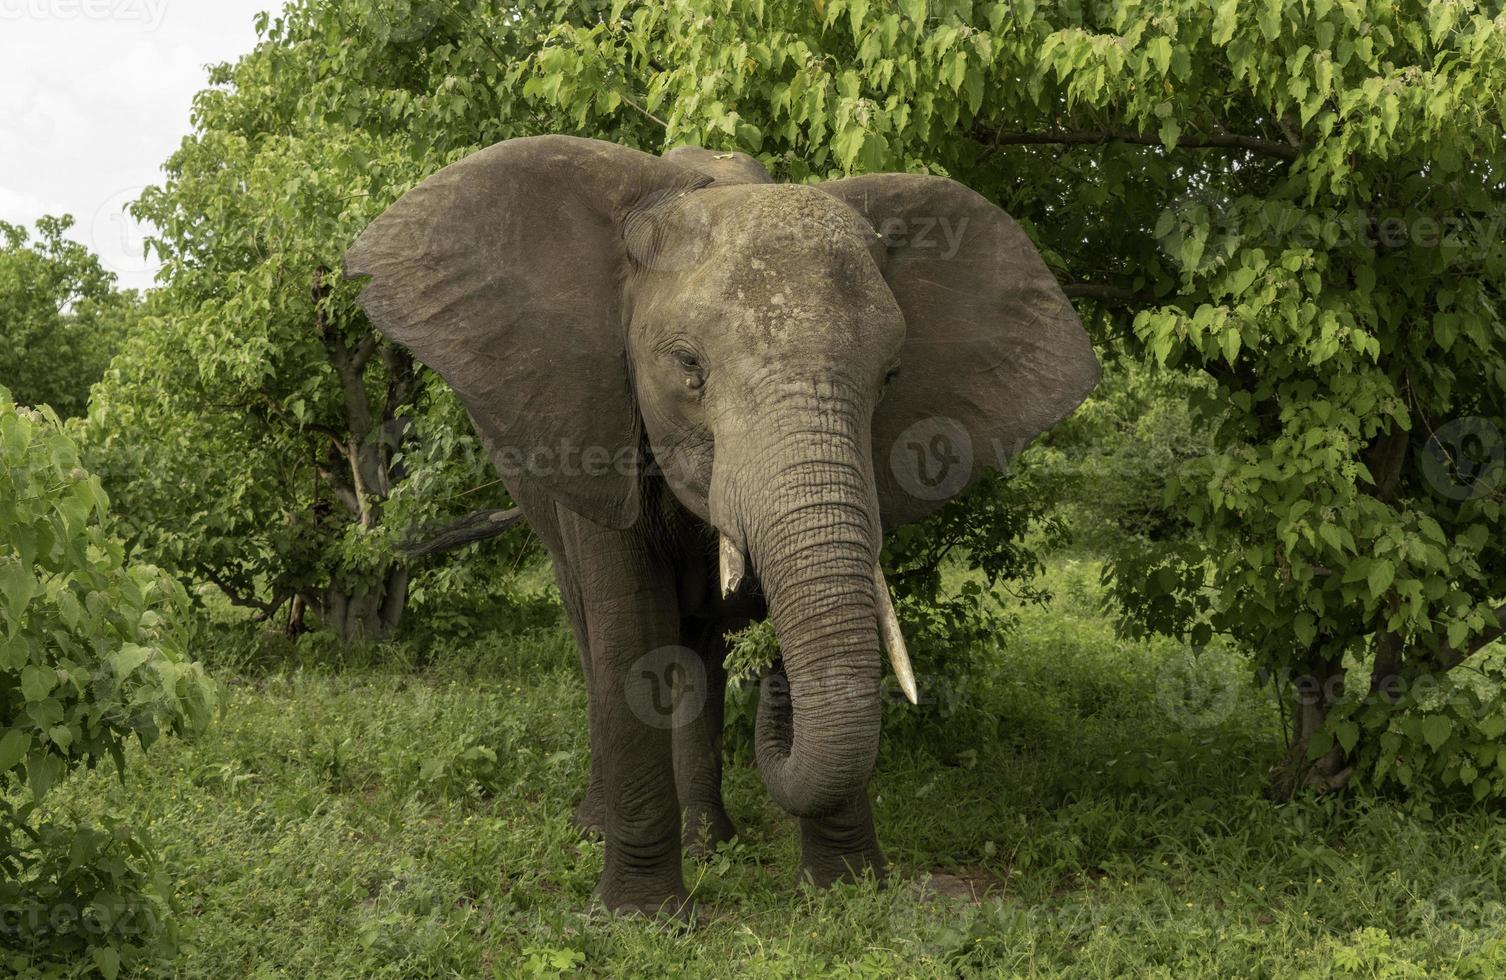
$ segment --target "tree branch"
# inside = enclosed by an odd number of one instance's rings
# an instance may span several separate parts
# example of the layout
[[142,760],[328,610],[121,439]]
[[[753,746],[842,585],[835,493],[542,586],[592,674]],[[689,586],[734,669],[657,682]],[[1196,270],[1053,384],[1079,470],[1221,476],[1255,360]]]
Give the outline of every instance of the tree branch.
[[200,573],[221,591],[232,604],[240,607],[257,610],[269,616],[275,609],[274,604],[263,602],[252,595],[248,596],[226,580],[214,568],[202,563],[194,563]]
[[466,545],[494,538],[524,520],[522,513],[518,508],[503,510],[484,510],[474,512],[447,526],[421,528],[398,550],[409,559],[422,558],[455,550]]
[[1154,297],[1148,293],[1104,283],[1094,283],[1080,282],[1063,285],[1063,292],[1070,299],[1092,299],[1107,303],[1121,303],[1150,302]]
[[661,127],[667,130],[668,126],[667,122],[651,112],[625,92],[620,92],[619,96],[623,102],[643,115]]
[[273,618],[281,608],[285,604],[296,597],[296,591],[289,591],[279,595],[261,611],[252,617],[252,622],[266,622]]
[[1506,605],[1502,605],[1492,611],[1496,621],[1496,625],[1485,630],[1463,649],[1455,649],[1445,644],[1439,656],[1440,663],[1446,671],[1451,669],[1492,643],[1506,635]]
[[[1116,142],[1148,146],[1162,146],[1164,142],[1158,136],[1122,130],[1068,131],[1049,133],[1006,133],[982,130],[988,136],[989,146],[985,153],[1000,145],[1089,145]],[[1303,149],[1290,143],[1237,134],[1220,133],[1205,137],[1188,136],[1178,139],[1175,149],[1192,149],[1215,148],[1237,149],[1290,161],[1296,160]]]

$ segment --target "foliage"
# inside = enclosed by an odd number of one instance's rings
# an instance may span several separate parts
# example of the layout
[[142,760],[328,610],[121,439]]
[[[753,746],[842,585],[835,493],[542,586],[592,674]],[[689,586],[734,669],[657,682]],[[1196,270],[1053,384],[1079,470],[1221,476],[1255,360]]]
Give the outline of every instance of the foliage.
[[[803,181],[883,168],[948,173],[1004,205],[1036,239],[1103,348],[1163,373],[1131,382],[1183,400],[1189,442],[1122,490],[1118,514],[1158,521],[1121,540],[1108,572],[1126,606],[1126,627],[1183,637],[1199,649],[1221,634],[1238,641],[1288,702],[1293,747],[1279,789],[1341,786],[1404,704],[1376,690],[1450,670],[1500,634],[1506,614],[1506,534],[1501,534],[1506,334],[1496,312],[1502,269],[1500,172],[1504,21],[1479,3],[1153,1],[1110,4],[835,0],[681,0],[652,4],[528,4],[306,0],[263,22],[263,43],[238,64],[218,67],[197,105],[196,129],[139,210],[157,225],[169,275],[141,344],[112,371],[91,426],[103,473],[134,517],[133,540],[150,555],[268,615],[303,602],[346,633],[389,630],[407,598],[410,570],[391,553],[403,521],[503,503],[451,404],[372,334],[333,272],[342,249],[380,208],[436,168],[498,138],[547,131],[583,133],[653,150],[687,141],[757,153],[779,177]],[[1012,542],[1032,519],[1007,509],[970,554],[1021,571],[1030,564]],[[1313,737],[1341,716],[1369,718],[1356,742],[1312,755]],[[472,589],[465,576],[421,571],[436,598]],[[959,597],[935,619],[940,634],[970,621]]]
[[[344,638],[384,637],[397,628],[411,591],[431,598],[478,589],[526,547],[522,534],[468,578],[409,567],[393,550],[415,523],[440,521],[474,509],[506,505],[494,475],[449,394],[417,371],[404,352],[380,342],[353,302],[357,286],[338,281],[341,255],[365,224],[422,177],[490,142],[556,128],[551,118],[517,110],[508,75],[568,4],[513,6],[491,3],[302,0],[259,22],[259,47],[236,63],[216,66],[195,105],[195,131],[167,163],[165,185],[146,191],[135,211],[162,231],[151,243],[164,262],[164,284],[152,294],[151,316],[110,371],[87,427],[97,466],[129,515],[131,544],[192,582],[211,583],[264,620],[287,611],[290,630],[301,629],[304,608]],[[423,495],[400,491],[408,479],[423,487]]]
[[1373,683],[1448,669],[1501,632],[1506,586],[1502,501],[1506,447],[1506,331],[1497,312],[1504,273],[1501,110],[1506,103],[1506,21],[1488,4],[1313,0],[1059,4],[914,0],[886,6],[862,0],[683,0],[614,8],[619,15],[589,26],[565,25],[536,57],[528,93],[595,126],[625,114],[652,114],[665,124],[665,140],[749,150],[794,180],[892,168],[949,173],[1001,203],[1030,229],[1097,331],[1148,364],[1183,375],[1193,424],[1213,446],[1164,474],[1166,503],[1187,521],[1195,550],[1169,549],[1155,568],[1140,549],[1110,573],[1136,596],[1131,622],[1205,645],[1216,631],[1237,639],[1270,676],[1314,679],[1323,694],[1306,700],[1288,683],[1294,748],[1279,789],[1340,786],[1352,771],[1348,751],[1308,753],[1336,700],[1369,697],[1372,679],[1344,665],[1373,664]]
[[[1207,574],[1204,555],[1183,507],[1164,493],[1167,476],[1212,452],[1211,434],[1192,413],[1188,402],[1205,382],[1187,375],[1162,372],[1123,355],[1109,358],[1101,384],[1088,401],[1051,433],[1049,444],[1041,449],[1039,465],[1060,473],[1062,520],[1070,527],[1074,553],[1109,558],[1105,569],[1111,603],[1100,612],[1117,616],[1122,634],[1141,638],[1155,632],[1154,623],[1197,619],[1196,603],[1205,597],[1194,588],[1176,591],[1167,583],[1198,582]],[[1145,588],[1153,576],[1160,584]]]
[[0,938],[6,947],[52,957],[93,956],[103,972],[144,955],[151,942],[164,938],[157,916],[162,900],[149,845],[128,825],[108,821],[100,828],[33,819],[38,807],[69,770],[111,759],[123,778],[128,739],[149,747],[166,730],[197,731],[209,723],[217,699],[201,667],[187,659],[187,599],[178,583],[154,567],[125,563],[122,545],[110,536],[106,497],[97,478],[80,468],[77,452],[51,409],[20,409],[0,387],[0,648],[0,889],[0,910],[9,926]]
[[[1182,651],[1169,640],[1119,641],[1097,611],[1096,569],[1082,566],[1083,607],[1012,605],[1022,624],[1008,651],[978,650],[989,684],[969,690],[964,710],[917,740],[886,738],[872,788],[879,834],[894,871],[887,886],[804,891],[797,882],[798,828],[768,800],[752,765],[728,765],[725,792],[739,838],[708,860],[686,860],[685,877],[697,900],[697,929],[685,934],[585,913],[603,861],[601,843],[581,840],[569,817],[588,776],[585,696],[563,623],[547,641],[494,635],[453,645],[419,675],[376,662],[366,669],[276,671],[230,687],[227,717],[203,739],[160,745],[124,787],[105,775],[68,783],[50,802],[151,824],[160,849],[173,855],[194,932],[175,970],[191,976],[505,976],[536,967],[546,975],[631,976],[1286,976],[1495,976],[1506,968],[1502,897],[1506,826],[1486,808],[1429,811],[1414,803],[1325,799],[1272,808],[1261,797],[1261,771],[1280,756],[1270,698],[1245,686],[1238,657],[1215,656],[1204,671],[1233,696],[1218,716],[1182,714],[1157,681]],[[447,762],[448,784],[424,777],[430,758],[458,759],[479,744],[497,755],[486,769]],[[1045,579],[1059,597],[1075,591],[1066,566],[1053,564]]]
[[63,418],[84,414],[91,385],[100,378],[134,317],[137,305],[135,294],[115,291],[115,279],[85,247],[63,237],[74,224],[72,217],[43,217],[37,222],[35,242],[25,228],[0,222],[0,383],[8,386],[20,404],[49,405]]

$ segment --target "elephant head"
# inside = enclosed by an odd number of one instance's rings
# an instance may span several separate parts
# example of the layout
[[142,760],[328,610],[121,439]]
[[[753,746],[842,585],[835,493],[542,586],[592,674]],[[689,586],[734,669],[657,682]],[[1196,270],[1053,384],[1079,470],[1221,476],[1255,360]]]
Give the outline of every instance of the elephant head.
[[950,179],[912,175],[869,175],[814,185],[776,185],[752,158],[687,148],[658,157],[600,141],[547,136],[511,140],[474,154],[422,182],[371,225],[347,254],[346,275],[373,277],[359,299],[374,324],[453,385],[508,485],[529,484],[590,521],[621,529],[637,522],[648,481],[662,478],[684,506],[721,532],[724,578],[736,578],[746,559],[765,593],[788,675],[788,697],[769,691],[758,719],[758,762],[775,802],[802,817],[829,813],[862,792],[878,750],[880,645],[901,643],[877,562],[883,532],[931,514],[977,475],[1072,411],[1096,383],[1099,367],[1079,320],[1026,235],[1004,211]]

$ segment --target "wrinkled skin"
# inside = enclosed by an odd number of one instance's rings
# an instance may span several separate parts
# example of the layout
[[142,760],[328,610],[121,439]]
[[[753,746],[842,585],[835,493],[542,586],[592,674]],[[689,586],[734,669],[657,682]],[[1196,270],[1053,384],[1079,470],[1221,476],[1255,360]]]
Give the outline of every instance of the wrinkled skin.
[[[593,777],[576,819],[606,832],[606,863],[597,893],[612,910],[677,911],[683,907],[682,840],[694,850],[731,838],[733,826],[720,799],[724,634],[767,614],[782,645],[782,663],[764,680],[756,729],[759,772],[774,801],[799,819],[803,872],[820,885],[884,868],[865,789],[878,751],[882,653],[874,572],[884,531],[927,516],[976,476],[1070,412],[1097,382],[1098,364],[1074,313],[1027,238],[1002,210],[945,178],[877,174],[818,185],[776,185],[751,157],[681,147],[661,157],[569,136],[506,141],[427,179],[374,222],[347,254],[347,275],[373,277],[359,300],[377,328],[441,374],[458,391],[510,492],[550,551],[581,655],[590,698]],[[748,578],[727,597],[718,586],[718,540],[724,537],[747,559]]]

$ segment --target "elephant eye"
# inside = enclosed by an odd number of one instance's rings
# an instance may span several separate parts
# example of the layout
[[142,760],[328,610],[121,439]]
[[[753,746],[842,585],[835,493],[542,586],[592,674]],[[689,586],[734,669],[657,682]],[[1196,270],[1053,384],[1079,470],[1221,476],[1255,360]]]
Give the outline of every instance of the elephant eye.
[[891,367],[886,373],[883,380],[883,384],[887,386],[899,375],[901,370],[900,365],[896,364]]
[[673,352],[672,355],[678,365],[685,375],[684,383],[688,389],[699,390],[705,383],[705,370],[701,359],[694,353],[688,350],[681,349]]

